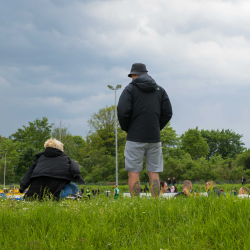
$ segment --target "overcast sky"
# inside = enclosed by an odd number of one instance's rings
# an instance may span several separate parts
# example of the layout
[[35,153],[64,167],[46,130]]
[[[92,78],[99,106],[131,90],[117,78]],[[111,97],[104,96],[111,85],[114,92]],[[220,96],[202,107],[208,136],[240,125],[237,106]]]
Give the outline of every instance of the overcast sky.
[[190,0],[85,0],[81,1],[73,0],[39,0],[13,0],[0,2],[0,136],[7,136],[37,118],[47,117],[51,123],[59,124],[61,118],[65,124],[70,125],[69,129],[72,134],[85,136],[88,129],[87,121],[93,113],[104,107],[114,104],[114,93],[106,87],[112,85],[121,84],[122,88],[118,93],[118,97],[130,80],[127,76],[133,63],[140,62],[145,63],[150,74],[167,92],[173,107],[173,117],[170,123],[179,134],[197,126],[201,129],[230,129],[244,136],[243,141],[250,149],[250,14],[250,1]]

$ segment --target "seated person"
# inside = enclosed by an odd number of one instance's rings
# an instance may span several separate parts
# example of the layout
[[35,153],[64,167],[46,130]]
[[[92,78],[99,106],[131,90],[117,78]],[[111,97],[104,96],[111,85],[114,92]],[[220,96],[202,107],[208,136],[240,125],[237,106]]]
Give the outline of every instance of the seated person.
[[237,194],[237,190],[234,186],[231,192],[236,196]]
[[160,195],[161,195],[167,192],[168,188],[167,183],[164,181],[160,181]]
[[216,182],[214,181],[208,181],[206,184],[206,188],[207,194],[209,197],[212,193],[214,195],[218,195],[219,198],[221,194],[221,191],[218,190],[216,186]]
[[249,189],[247,187],[243,187],[241,188],[240,188],[238,197],[245,198],[249,198]]
[[173,185],[171,188],[171,193],[174,193],[175,189]]
[[176,194],[174,197],[183,196],[188,197],[186,196],[191,196],[190,191],[192,188],[192,182],[189,180],[185,180],[183,183],[182,188],[183,186],[183,191]]
[[178,190],[176,186],[174,186],[175,190],[174,191],[176,194],[178,191]]
[[67,155],[63,153],[63,144],[59,141],[55,139],[49,139],[44,143],[45,151],[35,155],[32,166],[28,170],[22,179],[20,185],[19,191],[23,193],[26,188],[30,185],[29,189],[25,194],[24,198],[29,198],[29,197],[41,199],[46,195],[50,195],[51,194],[57,199],[63,198],[71,194],[76,194],[78,189],[77,185],[73,183],[69,183],[72,181],[81,184],[86,184],[80,174],[79,166],[71,159]]

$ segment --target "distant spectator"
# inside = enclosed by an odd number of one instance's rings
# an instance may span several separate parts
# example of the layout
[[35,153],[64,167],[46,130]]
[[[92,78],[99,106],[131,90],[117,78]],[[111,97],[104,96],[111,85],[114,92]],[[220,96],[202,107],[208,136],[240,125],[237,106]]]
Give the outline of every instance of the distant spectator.
[[190,192],[191,189],[192,191],[192,182],[189,180],[185,180],[183,183],[182,188],[183,186],[183,191],[176,194],[175,197],[181,196],[185,196],[186,197],[191,195]]
[[6,188],[4,188],[4,192],[5,194],[8,193],[8,189]]
[[172,185],[175,186],[176,184],[176,180],[174,176],[173,179]]
[[173,185],[171,188],[171,193],[174,193],[175,189]]
[[117,185],[114,186],[115,190],[114,188],[114,195],[113,193],[114,199],[118,199],[119,197],[119,187],[118,189]]
[[236,187],[233,187],[232,191],[231,192],[236,196],[237,195],[237,191]]
[[148,193],[149,191],[148,187],[147,186],[146,184],[144,188],[144,193]]
[[178,190],[176,186],[174,186],[175,190],[174,191],[176,194],[178,191]]
[[97,191],[98,199],[99,197],[100,191],[98,187]]
[[81,191],[81,195],[85,194],[84,193],[84,187],[82,185]]
[[171,186],[171,181],[169,177],[167,181],[167,186]]
[[108,198],[109,196],[110,191],[108,190],[106,192]]
[[242,175],[241,181],[242,185],[243,185],[246,180]]
[[92,189],[93,199],[95,199],[95,195],[96,193],[94,188]]
[[208,181],[206,184],[206,190],[209,197],[211,194],[218,195],[219,198],[221,194],[221,192],[217,189],[216,185],[216,182],[214,181]]
[[88,187],[86,193],[89,199],[90,199],[90,195],[91,197],[90,193],[90,189]]
[[249,189],[247,187],[243,187],[241,188],[240,188],[238,197],[245,198],[249,198],[250,197],[249,194]]
[[167,184],[165,181],[160,181],[160,195],[161,195],[167,192],[168,189]]

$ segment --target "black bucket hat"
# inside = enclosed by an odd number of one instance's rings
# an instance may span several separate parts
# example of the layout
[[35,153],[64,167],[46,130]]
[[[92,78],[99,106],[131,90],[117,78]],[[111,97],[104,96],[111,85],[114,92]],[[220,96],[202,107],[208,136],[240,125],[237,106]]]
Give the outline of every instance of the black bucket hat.
[[132,66],[130,74],[128,74],[128,77],[131,77],[132,74],[137,75],[142,75],[147,74],[148,70],[147,72],[146,66],[145,64],[139,63],[134,63]]

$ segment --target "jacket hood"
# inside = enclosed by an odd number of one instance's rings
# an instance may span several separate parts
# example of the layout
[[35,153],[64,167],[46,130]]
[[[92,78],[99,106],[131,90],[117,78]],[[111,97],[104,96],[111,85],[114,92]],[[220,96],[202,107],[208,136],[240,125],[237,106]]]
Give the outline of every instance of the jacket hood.
[[65,154],[60,150],[55,148],[49,147],[47,147],[44,152],[44,155],[48,157],[55,157]]
[[157,90],[158,86],[152,77],[148,75],[141,75],[137,77],[130,83],[138,87],[141,91],[146,92],[155,92],[153,91]]

